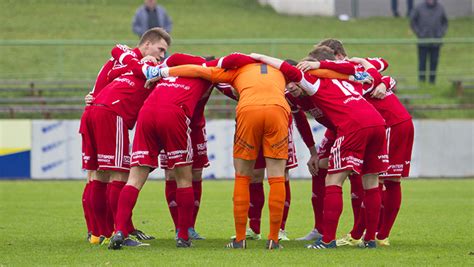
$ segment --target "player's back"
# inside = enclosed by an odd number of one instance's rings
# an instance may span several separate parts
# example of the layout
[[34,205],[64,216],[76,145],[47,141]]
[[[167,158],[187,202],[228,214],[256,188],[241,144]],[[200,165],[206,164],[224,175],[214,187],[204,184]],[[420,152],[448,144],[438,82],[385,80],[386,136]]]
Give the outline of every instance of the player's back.
[[189,118],[193,117],[197,104],[203,97],[208,90],[210,90],[212,83],[203,79],[195,78],[173,77],[168,77],[162,79],[155,87],[153,92],[145,102],[145,105],[154,107],[158,107],[164,105],[175,105],[183,109],[186,114]]
[[265,64],[259,63],[255,63],[244,66],[238,69],[232,84],[239,94],[239,101],[237,106],[237,110],[245,106],[266,105],[278,105],[290,112],[289,104],[286,101],[284,93],[286,84],[284,76],[279,70]]
[[342,80],[336,79],[320,79],[321,85],[317,93],[312,96],[315,101],[316,105],[322,109],[325,114],[337,128],[337,132],[341,134],[372,126],[385,125],[385,121],[372,105],[367,102],[354,86],[355,84]]

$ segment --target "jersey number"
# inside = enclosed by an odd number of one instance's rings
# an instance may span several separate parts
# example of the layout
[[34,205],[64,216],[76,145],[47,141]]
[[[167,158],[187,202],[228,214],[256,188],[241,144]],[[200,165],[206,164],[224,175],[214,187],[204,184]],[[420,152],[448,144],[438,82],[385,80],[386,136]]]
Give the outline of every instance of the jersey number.
[[333,79],[332,78],[332,82],[339,87],[340,90],[347,96],[356,96],[360,95],[355,89],[352,84],[349,83],[345,81],[340,82],[339,80]]
[[267,65],[265,64],[261,64],[260,70],[261,74],[267,74],[268,72]]

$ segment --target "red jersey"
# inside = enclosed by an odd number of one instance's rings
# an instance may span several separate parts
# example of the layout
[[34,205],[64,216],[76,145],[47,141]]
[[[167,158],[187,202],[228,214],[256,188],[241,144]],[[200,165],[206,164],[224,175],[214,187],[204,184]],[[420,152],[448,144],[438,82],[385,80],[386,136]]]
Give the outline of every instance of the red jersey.
[[[138,49],[129,50],[122,46],[116,46],[112,51],[113,58],[117,61],[120,68],[116,68],[114,74],[109,73],[109,78],[121,75],[114,79],[96,98],[93,103],[99,105],[103,105],[111,109],[123,118],[128,128],[133,129],[140,109],[152,90],[144,88],[145,78],[141,70],[145,64],[139,62],[143,57]],[[162,63],[164,66],[184,64],[203,64],[204,58],[181,54],[174,54]]]
[[103,65],[98,74],[93,88],[91,94],[94,96],[98,95],[103,88],[110,83],[114,79],[109,79],[110,72],[116,72],[120,69],[122,69],[126,66],[120,62],[118,58],[114,58],[113,55],[118,53],[119,50],[122,53],[129,52],[134,54],[136,58],[141,59],[141,54],[138,48],[131,50],[127,46],[118,44],[111,50],[112,57]]
[[[361,65],[356,65],[357,71],[367,71],[374,79],[373,84],[364,84],[362,86],[355,86],[356,90],[357,91],[364,96],[367,101],[374,106],[384,119],[386,123],[389,127],[404,121],[412,119],[410,115],[398,98],[391,90],[395,85],[396,83],[394,79],[388,76],[382,77],[379,72],[384,70],[388,67],[388,63],[384,60],[380,58],[369,58],[367,59],[376,69],[371,68],[367,70]],[[380,83],[384,83],[387,89],[386,95],[384,99],[373,98],[370,94]],[[344,70],[340,68],[340,65],[330,64],[325,64],[321,63],[321,67],[333,70],[340,72]]]
[[152,106],[165,105],[175,105],[182,108],[188,118],[192,118],[196,109],[197,104],[210,89],[212,85],[212,83],[204,79],[176,77],[168,77],[160,80],[160,83],[157,84],[153,92],[147,100],[146,100],[144,105]]
[[380,99],[372,98],[371,96],[366,94],[365,96],[368,102],[372,104],[375,108],[382,116],[385,120],[388,127],[390,127],[397,124],[411,119],[411,115],[409,113],[392,90],[395,86],[396,83],[394,79],[388,76],[382,77],[382,81],[387,88],[387,92],[384,99]]
[[335,125],[338,135],[342,135],[354,132],[360,129],[375,126],[385,125],[385,121],[372,105],[367,102],[355,89],[354,84],[347,81],[336,79],[321,79],[304,72],[285,62],[280,67],[280,69],[290,81],[298,82],[308,94],[315,105],[320,108],[331,122]]

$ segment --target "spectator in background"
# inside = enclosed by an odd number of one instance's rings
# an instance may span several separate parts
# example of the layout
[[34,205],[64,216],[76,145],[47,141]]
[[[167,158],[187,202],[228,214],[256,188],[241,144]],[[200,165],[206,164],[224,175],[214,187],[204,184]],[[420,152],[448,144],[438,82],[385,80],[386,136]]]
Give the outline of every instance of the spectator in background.
[[[399,17],[400,15],[398,11],[398,0],[391,0],[391,6],[392,12],[394,17]],[[413,0],[407,0],[407,11],[406,16],[409,17],[413,8]]]
[[161,6],[156,4],[156,0],[145,0],[143,5],[138,8],[135,15],[133,19],[132,28],[133,32],[139,36],[142,36],[148,29],[156,27],[160,27],[166,30],[166,32],[170,33],[172,29],[172,22],[165,9]]
[[[416,36],[421,40],[428,38],[442,38],[445,34],[448,27],[448,22],[444,8],[437,0],[425,0],[424,3],[417,5],[411,15],[411,27]],[[429,82],[435,84],[436,72],[441,44],[442,43],[419,43],[418,46],[419,74],[419,82],[425,82],[427,73],[426,68],[426,63],[428,56],[430,61]]]

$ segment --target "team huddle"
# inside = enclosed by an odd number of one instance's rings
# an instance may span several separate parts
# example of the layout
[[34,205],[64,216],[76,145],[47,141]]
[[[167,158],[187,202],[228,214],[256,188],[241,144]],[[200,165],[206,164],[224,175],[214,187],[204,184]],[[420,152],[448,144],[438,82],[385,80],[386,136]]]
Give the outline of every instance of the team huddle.
[[[266,245],[266,249],[282,249],[281,240],[287,240],[285,226],[291,201],[289,170],[297,166],[297,157],[293,141],[294,123],[311,156],[307,164],[312,177],[312,202],[315,224],[310,233],[296,240],[315,241],[305,247],[312,249],[323,249],[346,245],[367,248],[390,245],[389,236],[401,204],[401,178],[408,177],[414,134],[412,119],[393,92],[396,80],[381,74],[389,65],[383,58],[348,58],[341,42],[335,39],[326,39],[317,44],[302,61],[282,60],[264,55],[234,53],[216,59],[176,53],[164,59],[166,51],[171,44],[171,38],[162,28],[152,28],[143,34],[136,49],[117,44],[111,51],[112,56],[100,70],[93,91],[86,96],[86,106],[81,121],[83,167],[89,175],[82,199],[89,241],[94,244],[108,244],[109,249],[119,249],[124,246],[150,245],[143,241],[155,238],[135,228],[132,219],[132,213],[139,194],[151,171],[159,167],[165,171],[165,194],[176,231],[176,245],[179,249],[192,247],[192,240],[205,239],[195,229],[202,193],[202,170],[208,166],[204,110],[214,88],[237,102],[233,153],[235,174],[233,201],[235,234],[225,248],[246,249],[248,239],[261,239],[260,224],[264,202],[263,181],[266,174],[270,187],[268,199],[270,225]],[[351,232],[340,239],[336,239],[336,232],[343,206],[342,185],[349,176],[354,222]],[[326,127],[325,136],[317,149],[306,115],[312,116],[317,122]],[[134,128],[135,132],[131,152],[128,130]]]

